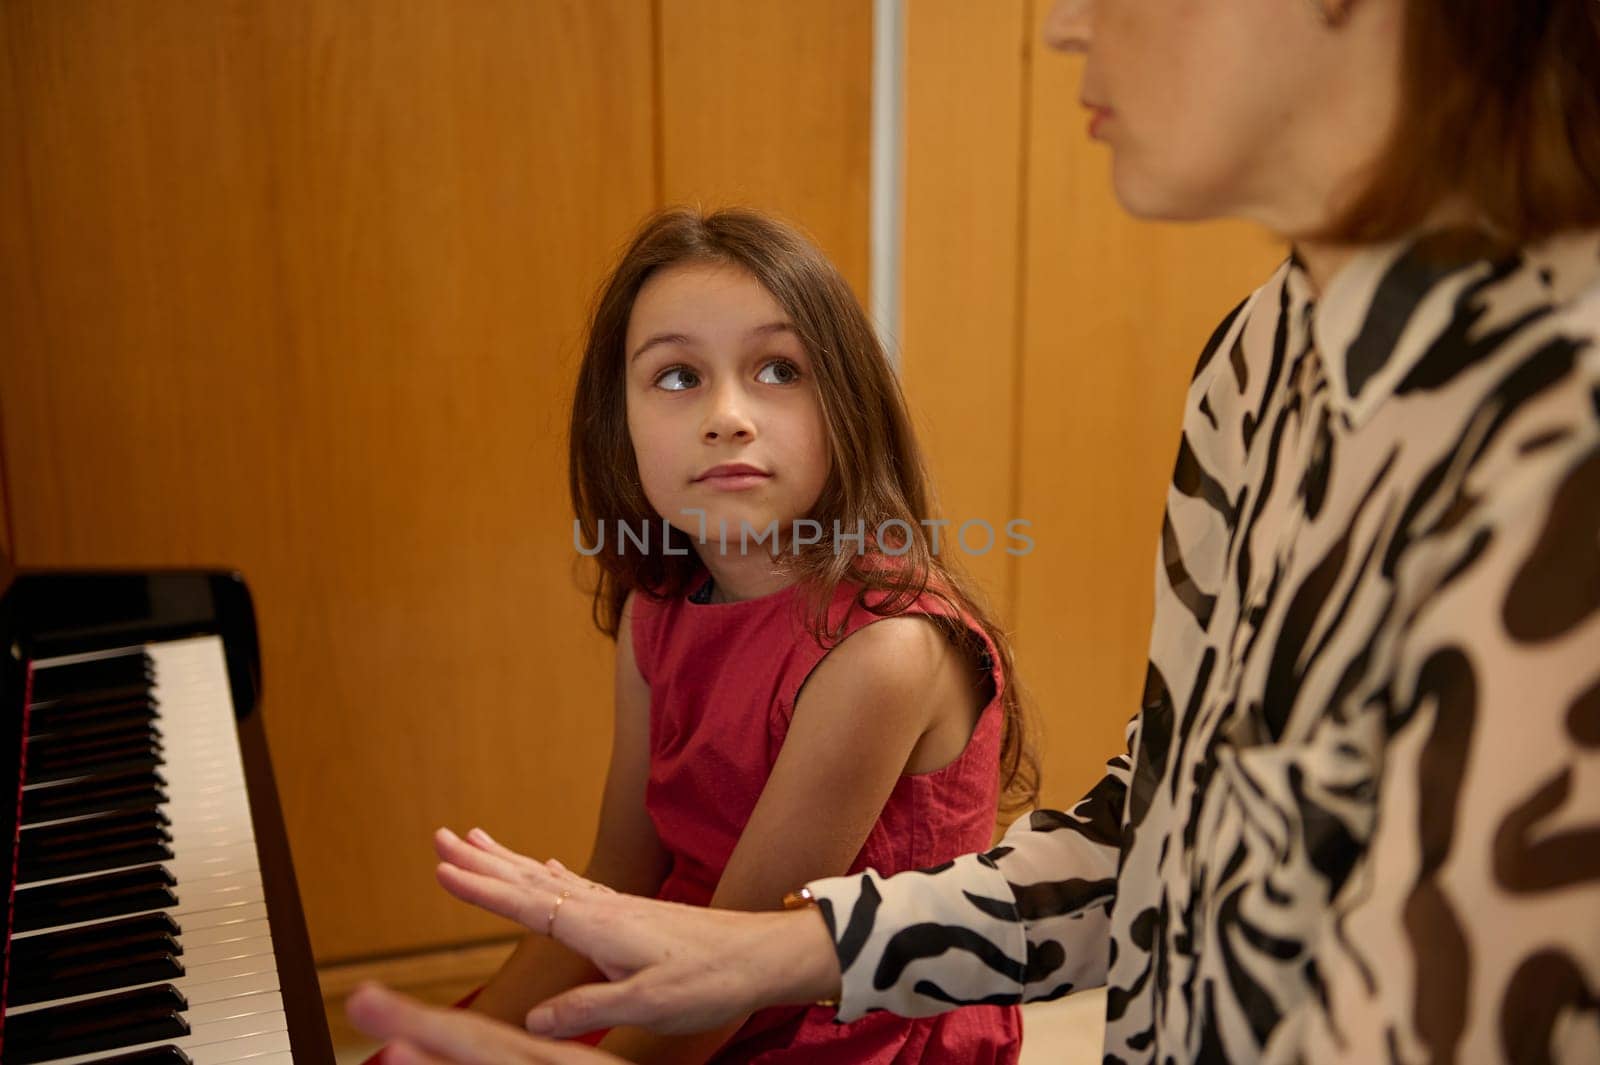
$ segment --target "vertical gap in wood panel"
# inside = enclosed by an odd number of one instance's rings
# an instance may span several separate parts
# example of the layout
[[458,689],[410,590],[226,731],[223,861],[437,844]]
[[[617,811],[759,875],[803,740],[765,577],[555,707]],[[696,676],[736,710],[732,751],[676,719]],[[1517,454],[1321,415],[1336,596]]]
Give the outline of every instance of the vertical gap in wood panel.
[[663,6],[666,0],[651,0],[652,64],[652,88],[654,101],[652,124],[653,199],[657,210],[665,206],[665,163],[664,16]]
[[[1011,404],[1012,410],[1010,513],[1012,517],[1028,519],[1021,511],[1023,501],[1024,441],[1024,389],[1027,361],[1027,293],[1030,244],[1028,233],[1032,123],[1032,71],[1035,43],[1034,0],[1022,4],[1019,86],[1019,105],[1021,112],[1018,140],[1014,296],[1014,317],[1011,350],[1013,365]],[[1015,627],[1020,610],[1021,563],[1025,555],[1008,557],[1006,574],[1007,626]]]
[[906,31],[904,0],[874,0],[871,34],[871,87],[869,205],[869,273],[868,296],[870,315],[892,367],[900,369],[903,328],[903,259],[906,137],[905,100]]

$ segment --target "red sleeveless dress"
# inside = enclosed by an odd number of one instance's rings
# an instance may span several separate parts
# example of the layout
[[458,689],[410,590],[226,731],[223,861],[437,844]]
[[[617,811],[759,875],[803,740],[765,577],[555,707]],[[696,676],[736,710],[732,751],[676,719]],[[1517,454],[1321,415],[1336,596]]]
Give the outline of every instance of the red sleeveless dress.
[[[805,593],[793,587],[757,599],[721,604],[700,601],[702,594],[669,598],[634,596],[631,631],[636,661],[650,688],[650,776],[646,793],[646,808],[672,861],[658,898],[706,906],[777,760],[803,684],[828,651],[807,632]],[[922,1062],[958,1065],[1010,1065],[1018,1059],[1022,1023],[1016,1007],[973,1006],[931,1018],[907,1019],[880,1012],[841,1026],[830,1008],[772,1008],[754,1015],[712,1060],[717,1065],[884,1065]],[[1003,714],[999,698],[1005,681],[986,636],[968,624],[987,649],[983,660],[993,671],[995,691],[963,753],[941,770],[900,777],[849,872],[871,867],[885,874],[940,864],[962,854],[989,849],[995,819]],[[880,618],[854,603],[856,587],[842,584],[830,607],[830,632],[844,619],[846,637]],[[909,612],[949,617],[949,608],[925,595]]]

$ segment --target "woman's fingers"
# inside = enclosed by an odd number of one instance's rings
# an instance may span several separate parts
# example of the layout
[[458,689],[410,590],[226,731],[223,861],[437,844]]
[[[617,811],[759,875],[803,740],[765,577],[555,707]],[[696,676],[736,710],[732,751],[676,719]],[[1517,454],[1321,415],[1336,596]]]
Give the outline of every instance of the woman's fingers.
[[511,852],[508,858],[463,840],[448,828],[438,828],[434,835],[435,850],[440,859],[473,871],[511,882],[554,880],[539,864],[523,859]]
[[483,875],[444,861],[436,867],[436,879],[447,892],[458,899],[504,917],[542,935],[547,934],[550,915],[561,892],[510,883],[492,876]]
[[537,875],[551,875],[553,865],[556,870],[565,871],[559,862],[543,862],[515,851],[497,842],[483,829],[476,827],[469,831],[465,839],[466,843],[506,862],[514,868]]
[[366,984],[356,990],[347,1001],[346,1012],[354,1025],[371,1036],[392,1041],[386,1056],[395,1065],[597,1065],[618,1060],[588,1048],[543,1041],[486,1016],[468,1011],[429,1007],[375,984]]

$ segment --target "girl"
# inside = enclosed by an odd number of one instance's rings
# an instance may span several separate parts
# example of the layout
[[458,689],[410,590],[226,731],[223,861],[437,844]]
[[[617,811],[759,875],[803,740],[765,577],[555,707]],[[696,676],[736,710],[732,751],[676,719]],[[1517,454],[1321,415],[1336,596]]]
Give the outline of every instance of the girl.
[[[599,562],[594,620],[616,643],[614,748],[588,877],[614,889],[703,906],[769,910],[806,879],[869,868],[890,872],[930,865],[989,844],[999,797],[1012,809],[1030,803],[1037,790],[1006,643],[969,588],[929,540],[930,494],[897,379],[849,287],[815,247],[787,227],[752,212],[672,210],[647,220],[605,286],[593,317],[571,420],[570,482],[582,551]],[[840,1027],[826,1008],[769,1010],[705,1036],[664,1037],[624,1028],[605,1034],[602,1046],[638,1062],[1014,1062],[1020,1033],[1015,1008],[990,1007],[929,1021],[878,1016]],[[471,1007],[519,1025],[529,1006],[600,973],[542,936],[529,936]],[[941,949],[936,936],[912,949]]]

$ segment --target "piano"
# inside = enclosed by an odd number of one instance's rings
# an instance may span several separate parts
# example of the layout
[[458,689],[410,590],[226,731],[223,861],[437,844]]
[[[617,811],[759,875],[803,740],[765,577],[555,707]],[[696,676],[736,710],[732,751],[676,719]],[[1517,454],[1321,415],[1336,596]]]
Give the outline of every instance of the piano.
[[5,870],[4,963],[0,970],[0,1065],[332,1065],[334,1059],[275,789],[261,718],[259,654],[250,592],[235,573],[200,571],[133,573],[11,572],[0,555],[0,778],[18,782],[0,801],[0,870]]

